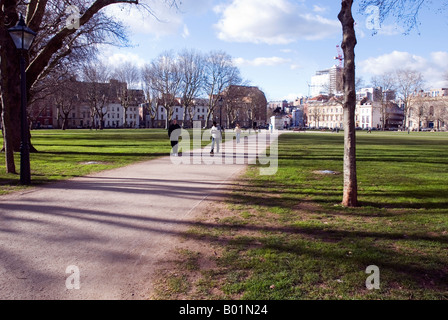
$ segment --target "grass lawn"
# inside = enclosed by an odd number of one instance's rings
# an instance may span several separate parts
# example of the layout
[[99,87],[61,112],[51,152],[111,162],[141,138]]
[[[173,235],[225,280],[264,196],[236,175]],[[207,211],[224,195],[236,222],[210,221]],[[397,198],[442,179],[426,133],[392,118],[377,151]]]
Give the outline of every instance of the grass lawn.
[[[160,270],[163,277],[153,298],[166,299],[314,299],[448,299],[448,133],[371,133],[359,132],[357,136],[359,208],[344,208],[339,204],[342,199],[342,184],[343,134],[301,133],[288,133],[279,137],[279,170],[275,176],[260,176],[257,166],[252,166],[234,186],[225,203],[211,203],[195,226],[187,232],[173,262],[174,269]],[[367,266],[378,266],[380,273],[380,289],[366,289]],[[335,174],[326,175],[319,174],[323,170],[332,170]]]
[[[148,160],[163,156],[168,156],[171,150],[170,142],[167,135],[167,131],[163,129],[145,129],[137,130],[133,129],[125,130],[112,130],[32,130],[32,144],[39,152],[30,154],[31,177],[32,185],[36,185],[58,180],[62,180],[128,165],[136,162]],[[0,157],[0,195],[27,188],[19,184],[21,177],[17,174],[6,174],[4,152]],[[20,153],[15,153],[16,172],[20,172]],[[188,130],[191,140],[191,146],[193,149],[193,130]],[[208,145],[211,141],[202,141],[202,146]],[[0,135],[0,144],[4,143]]]
[[[95,172],[127,165],[135,162],[152,159],[156,157],[169,155],[171,147],[165,130],[106,130],[102,131],[80,130],[33,130],[32,135],[32,144],[39,151],[30,155],[32,185],[86,175]],[[20,189],[25,187],[19,185],[20,175],[5,174],[5,161],[4,154],[0,159],[0,194]],[[15,154],[16,169],[19,173],[20,167],[20,153]]]

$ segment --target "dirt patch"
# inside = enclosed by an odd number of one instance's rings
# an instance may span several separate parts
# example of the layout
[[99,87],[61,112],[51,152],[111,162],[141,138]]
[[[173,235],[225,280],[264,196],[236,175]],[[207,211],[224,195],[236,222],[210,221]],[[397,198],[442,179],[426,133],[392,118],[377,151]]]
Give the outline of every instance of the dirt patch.
[[329,170],[317,170],[312,172],[315,174],[322,175],[337,175],[341,174],[341,172]]
[[218,262],[222,255],[222,245],[226,244],[228,240],[225,236],[215,237],[212,235],[204,235],[195,229],[198,228],[212,228],[221,224],[220,221],[233,216],[232,212],[225,201],[230,195],[230,191],[226,190],[203,201],[195,208],[192,218],[192,220],[197,222],[197,225],[192,227],[180,236],[179,242],[176,247],[166,253],[165,261],[155,273],[155,278],[154,285],[148,293],[150,299],[178,300],[189,299],[220,299],[224,294],[216,287],[207,292],[201,291],[201,281],[207,281],[207,278],[214,277],[208,281],[219,282],[219,273]]

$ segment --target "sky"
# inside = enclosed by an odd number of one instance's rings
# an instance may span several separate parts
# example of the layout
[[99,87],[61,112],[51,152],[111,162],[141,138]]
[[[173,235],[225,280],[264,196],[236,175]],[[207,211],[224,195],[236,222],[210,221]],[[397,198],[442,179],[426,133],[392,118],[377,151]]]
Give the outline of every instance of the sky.
[[[216,50],[223,50],[233,57],[235,63],[240,69],[244,80],[264,91],[268,101],[291,100],[309,94],[309,84],[316,71],[327,69],[340,62],[334,59],[342,39],[342,29],[337,17],[340,10],[341,1],[328,0],[182,0],[177,9],[167,6],[165,0],[139,0],[151,7],[151,14],[132,5],[112,5],[106,11],[121,20],[128,28],[131,48],[102,47],[102,59],[114,66],[129,60],[139,66],[150,62],[164,51],[171,50],[175,52],[185,49],[195,49],[204,53]],[[448,9],[443,7],[444,0],[431,0],[420,12],[419,25],[408,33],[401,24],[390,17],[381,23],[376,19],[378,11],[374,6],[361,13],[356,0],[353,9],[356,25],[357,45],[355,49],[357,74],[368,87],[373,76],[403,68],[421,71],[426,82],[426,89],[448,87],[445,75],[448,70],[448,48],[446,38],[448,31]]]

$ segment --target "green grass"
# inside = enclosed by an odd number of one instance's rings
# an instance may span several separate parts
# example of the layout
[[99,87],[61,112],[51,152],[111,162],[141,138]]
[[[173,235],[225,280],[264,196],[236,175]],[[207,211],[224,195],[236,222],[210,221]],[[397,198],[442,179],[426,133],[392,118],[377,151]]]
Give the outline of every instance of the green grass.
[[[67,179],[92,173],[115,168],[141,161],[153,159],[157,157],[169,155],[171,147],[165,130],[105,130],[101,131],[89,130],[33,130],[32,135],[32,144],[39,152],[30,154],[30,158],[32,185],[36,185],[53,181]],[[19,175],[5,173],[5,161],[4,154],[0,159],[0,195],[24,188],[19,185]],[[15,161],[17,173],[20,169],[20,153],[15,153]]]
[[[224,204],[218,203],[220,210],[211,211],[197,222],[197,226],[185,233],[184,238],[201,246],[201,252],[189,248],[179,251],[179,260],[156,293],[162,298],[252,299],[448,299],[448,134],[444,133],[371,133],[359,132],[357,138],[359,208],[345,208],[339,205],[342,198],[342,174],[320,175],[315,171],[326,170],[342,172],[343,147],[343,134],[299,133],[281,135],[279,146],[279,169],[275,176],[260,176],[258,166],[251,166],[240,180],[235,182],[232,192]],[[39,152],[31,154],[31,164],[33,185],[74,177],[168,155],[170,147],[165,130],[97,130],[50,131],[32,131],[32,142]],[[0,157],[0,194],[24,188],[18,185],[19,175],[4,174],[4,157]],[[366,290],[365,283],[367,276],[365,270],[370,264],[380,267],[380,290]],[[16,166],[19,170],[20,153],[16,153]]]
[[[341,207],[343,174],[321,175],[314,172],[321,170],[342,172],[343,148],[343,134],[285,134],[280,137],[279,150],[279,170],[275,176],[260,176],[258,167],[252,166],[235,186],[225,205],[218,211],[209,212],[185,235],[186,239],[208,246],[209,258],[213,265],[207,269],[184,272],[194,284],[182,297],[197,299],[280,299],[448,299],[448,134],[420,133],[411,134],[374,132],[370,135],[363,132],[357,134],[358,179],[360,208]],[[365,283],[368,276],[365,271],[371,264],[380,268],[380,290],[367,290]]]
[[[32,130],[32,144],[39,152],[30,154],[31,178],[33,186],[59,180],[63,180],[86,175],[104,170],[125,166],[136,162],[149,160],[163,156],[168,156],[171,150],[170,142],[166,130],[162,129],[120,130]],[[6,174],[4,152],[0,157],[0,195],[27,188],[19,184],[20,176],[16,174]],[[16,170],[19,174],[20,166],[20,153],[15,153],[15,160]],[[191,148],[193,148],[193,130],[188,130],[191,140]],[[211,142],[209,141],[201,141],[202,148]],[[4,143],[0,135],[0,144]]]

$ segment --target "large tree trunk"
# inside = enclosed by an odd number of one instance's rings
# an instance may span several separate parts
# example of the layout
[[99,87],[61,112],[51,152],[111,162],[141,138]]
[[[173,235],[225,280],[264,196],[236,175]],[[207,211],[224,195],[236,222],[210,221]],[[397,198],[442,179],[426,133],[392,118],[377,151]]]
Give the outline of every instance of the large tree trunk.
[[343,28],[343,36],[342,47],[344,54],[344,68],[343,75],[344,97],[344,166],[344,184],[342,205],[350,207],[354,207],[358,205],[357,196],[356,150],[355,112],[356,103],[355,68],[355,54],[354,50],[357,43],[354,27],[354,20],[352,14],[352,8],[353,0],[341,0],[341,10],[338,16]]
[[[20,108],[21,97],[20,92],[20,72],[19,55],[11,39],[7,30],[8,26],[0,25],[0,57],[1,61],[0,78],[2,113],[2,131],[4,140],[3,145],[3,150],[6,155],[6,173],[16,173],[14,161],[14,151],[20,151],[20,124]],[[9,1],[4,6],[5,11],[4,15],[11,19],[12,26],[17,20],[17,15],[13,9],[13,2]],[[4,22],[5,18],[0,20]]]

